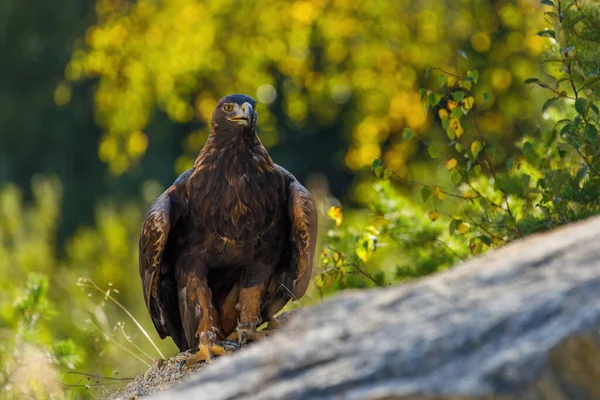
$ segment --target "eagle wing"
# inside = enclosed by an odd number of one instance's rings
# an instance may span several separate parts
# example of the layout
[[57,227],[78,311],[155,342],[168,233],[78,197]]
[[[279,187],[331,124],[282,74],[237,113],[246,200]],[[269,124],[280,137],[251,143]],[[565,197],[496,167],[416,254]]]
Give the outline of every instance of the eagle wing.
[[191,169],[180,176],[171,187],[161,194],[151,206],[143,222],[139,240],[139,270],[146,306],[156,329],[162,339],[170,335],[180,349],[184,349],[186,344],[181,321],[173,261],[167,255],[175,227],[180,218],[186,213],[187,208],[185,192],[185,184],[192,171]]
[[306,293],[311,277],[317,239],[318,223],[316,203],[311,193],[296,180],[294,176],[284,169],[278,166],[286,179],[287,208],[290,227],[288,234],[288,242],[274,276],[270,283],[264,300],[262,304],[262,315],[263,321],[267,321],[284,307],[290,299],[299,299]]

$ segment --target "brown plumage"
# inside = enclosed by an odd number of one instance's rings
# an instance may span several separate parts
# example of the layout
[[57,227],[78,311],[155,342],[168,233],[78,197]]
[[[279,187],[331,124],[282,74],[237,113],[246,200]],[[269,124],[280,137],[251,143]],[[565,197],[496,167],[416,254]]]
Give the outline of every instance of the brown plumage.
[[203,354],[199,360],[224,352],[216,341],[232,336],[242,341],[256,336],[256,327],[273,317],[290,299],[303,297],[310,280],[316,241],[317,224],[316,207],[312,195],[287,171],[274,163],[256,134],[255,100],[243,95],[229,95],[220,100],[213,113],[210,134],[192,169],[184,173],[153,203],[144,220],[139,243],[139,269],[147,308],[161,338],[171,336],[181,351],[199,346]]

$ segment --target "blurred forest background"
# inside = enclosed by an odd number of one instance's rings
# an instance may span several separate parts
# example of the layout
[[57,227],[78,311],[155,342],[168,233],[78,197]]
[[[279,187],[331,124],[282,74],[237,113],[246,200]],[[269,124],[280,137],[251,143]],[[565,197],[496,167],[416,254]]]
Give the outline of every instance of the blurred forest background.
[[[516,238],[598,213],[600,194],[598,121],[600,14],[594,0],[396,0],[392,1],[314,0],[245,2],[233,0],[117,0],[28,2],[3,0],[0,4],[0,287],[0,398],[84,398],[102,396],[143,371],[156,358],[176,353],[173,342],[159,339],[144,308],[137,269],[137,240],[142,219],[150,203],[182,172],[191,167],[208,134],[207,124],[217,99],[229,93],[245,93],[259,100],[259,135],[275,161],[290,171],[317,196],[321,213],[319,257],[314,283],[307,296],[289,307],[307,306],[342,288],[385,286],[438,270]],[[126,313],[140,320],[141,329]]]

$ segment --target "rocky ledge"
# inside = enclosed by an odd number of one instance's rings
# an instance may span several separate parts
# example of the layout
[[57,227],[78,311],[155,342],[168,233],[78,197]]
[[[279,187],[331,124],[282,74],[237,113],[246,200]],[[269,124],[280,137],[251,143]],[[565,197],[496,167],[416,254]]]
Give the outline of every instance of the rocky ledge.
[[169,390],[155,394],[153,399],[398,399],[463,399],[478,398],[513,399],[600,399],[600,218],[594,218],[544,234],[532,236],[436,275],[406,284],[379,290],[348,292],[294,315],[290,323],[270,338],[215,362]]

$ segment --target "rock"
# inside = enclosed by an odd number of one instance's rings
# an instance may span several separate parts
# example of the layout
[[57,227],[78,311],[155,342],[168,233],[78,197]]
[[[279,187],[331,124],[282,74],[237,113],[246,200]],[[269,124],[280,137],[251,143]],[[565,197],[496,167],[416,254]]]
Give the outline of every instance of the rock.
[[192,366],[186,370],[180,369],[180,363],[192,355],[191,351],[179,353],[167,360],[157,360],[145,373],[138,376],[131,382],[122,389],[108,396],[106,400],[126,400],[143,398],[159,391],[168,389],[175,384],[179,383],[187,376],[203,369],[207,365],[199,363]]
[[195,398],[210,399],[452,399],[483,398],[508,399],[600,399],[600,218],[595,218],[544,234],[530,237],[431,277],[385,289],[344,293],[296,315],[287,326],[267,340],[220,359],[176,388],[157,394],[153,399]]

